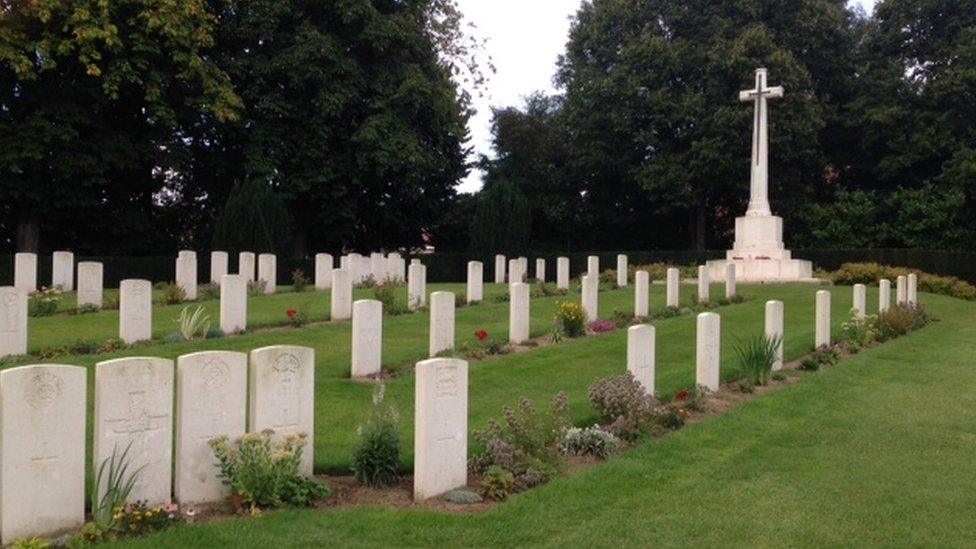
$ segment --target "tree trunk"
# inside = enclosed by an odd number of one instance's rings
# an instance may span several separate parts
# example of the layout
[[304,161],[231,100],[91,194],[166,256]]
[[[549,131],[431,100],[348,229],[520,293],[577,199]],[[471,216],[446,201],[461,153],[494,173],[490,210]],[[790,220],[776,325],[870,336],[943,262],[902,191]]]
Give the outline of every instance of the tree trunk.
[[20,211],[18,215],[16,235],[16,252],[25,252],[38,253],[40,232],[39,219],[35,213],[29,209],[25,208]]

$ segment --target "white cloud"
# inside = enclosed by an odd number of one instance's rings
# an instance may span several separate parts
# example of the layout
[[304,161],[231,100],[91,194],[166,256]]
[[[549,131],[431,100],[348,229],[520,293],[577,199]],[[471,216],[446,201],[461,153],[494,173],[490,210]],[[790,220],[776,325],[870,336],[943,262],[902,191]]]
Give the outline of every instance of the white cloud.
[[[475,23],[477,36],[487,39],[486,49],[498,71],[488,80],[484,97],[474,97],[474,104],[477,114],[468,122],[475,154],[491,154],[491,107],[504,107],[524,104],[523,98],[535,91],[554,91],[553,79],[558,56],[564,52],[570,26],[570,18],[579,8],[582,0],[458,0],[458,4],[467,22]],[[473,171],[457,188],[462,192],[474,192],[481,188],[481,172]],[[877,0],[851,0],[871,12]]]

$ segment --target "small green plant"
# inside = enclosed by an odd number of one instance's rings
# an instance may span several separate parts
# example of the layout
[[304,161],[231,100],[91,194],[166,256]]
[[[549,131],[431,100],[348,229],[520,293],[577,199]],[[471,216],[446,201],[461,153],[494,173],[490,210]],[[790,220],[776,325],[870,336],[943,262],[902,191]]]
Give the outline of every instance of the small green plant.
[[222,479],[252,512],[261,507],[280,507],[286,505],[309,505],[330,495],[329,487],[311,478],[303,476],[299,471],[303,450],[308,438],[303,434],[287,434],[272,443],[273,430],[268,429],[257,433],[247,433],[234,444],[224,435],[208,441],[217,460]]
[[353,471],[358,482],[364,485],[376,488],[392,485],[396,482],[401,464],[401,451],[398,427],[398,416],[394,406],[385,402],[385,386],[381,386],[374,391],[372,410],[366,423],[358,429],[359,440],[353,454]]
[[49,316],[54,314],[58,311],[62,297],[62,291],[56,287],[50,288],[43,288],[39,291],[31,294],[28,303],[28,316],[35,317]]
[[10,549],[47,549],[51,547],[51,543],[50,540],[35,537],[33,538],[19,539],[14,541]]
[[737,386],[738,390],[743,393],[753,393],[756,386],[753,382],[748,379],[738,380]]
[[585,329],[586,317],[581,304],[574,302],[558,302],[556,305],[556,325],[560,327],[565,335],[572,338],[579,337],[585,334]]
[[784,381],[786,380],[788,376],[783,372],[776,372],[772,374],[772,379],[776,381]]
[[680,409],[685,409],[690,411],[701,412],[706,411],[709,391],[705,386],[698,385],[691,389],[678,391],[675,395],[673,404]]
[[308,316],[307,311],[309,305],[305,304],[298,308],[290,308],[285,311],[285,315],[290,325],[295,328],[302,328],[308,321]]
[[161,295],[159,299],[160,303],[164,305],[173,305],[183,303],[186,299],[186,292],[182,287],[174,283],[171,282],[162,284],[161,289]]
[[309,279],[306,275],[304,271],[300,269],[296,269],[291,272],[294,292],[305,292],[309,285]]
[[604,459],[608,459],[616,453],[620,443],[613,434],[597,425],[586,428],[580,428],[574,427],[567,430],[560,446],[563,453],[573,455],[589,455]]
[[822,366],[831,366],[837,364],[840,358],[835,348],[828,346],[821,346],[813,351],[811,358]]
[[191,341],[198,338],[205,338],[210,329],[211,325],[210,317],[203,306],[197,305],[195,310],[191,311],[189,306],[182,309],[179,317],[173,320],[178,327],[178,332],[184,341]]
[[799,366],[799,369],[803,371],[816,371],[820,369],[820,363],[816,360],[812,358],[807,358],[802,361]]
[[877,323],[878,339],[883,340],[892,339],[906,334],[927,324],[931,320],[920,305],[894,305],[878,316]]
[[665,429],[673,430],[677,430],[683,427],[685,423],[685,415],[681,413],[681,411],[673,409],[669,409],[658,416],[658,424]]
[[512,473],[497,465],[491,465],[483,476],[481,486],[481,493],[486,498],[497,501],[503,501],[513,494],[517,491],[517,484],[514,476]]
[[124,509],[133,488],[143,467],[130,471],[129,454],[131,447],[131,441],[120,453],[118,446],[114,447],[111,456],[103,460],[95,474],[94,483],[91,492],[91,504],[92,522],[103,532],[108,532],[112,527],[115,521],[115,515],[120,509]]
[[395,316],[408,313],[410,312],[409,308],[397,299],[398,292],[396,286],[389,284],[382,284],[377,286],[373,290],[374,298],[382,303],[384,314]]
[[70,354],[81,355],[94,354],[98,353],[101,349],[99,344],[93,340],[87,339],[82,339],[76,341],[69,346],[68,351]]
[[782,338],[778,336],[771,337],[764,335],[759,335],[739,345],[735,345],[734,349],[739,361],[740,368],[751,385],[764,385],[768,384],[777,357],[778,349],[782,342]]

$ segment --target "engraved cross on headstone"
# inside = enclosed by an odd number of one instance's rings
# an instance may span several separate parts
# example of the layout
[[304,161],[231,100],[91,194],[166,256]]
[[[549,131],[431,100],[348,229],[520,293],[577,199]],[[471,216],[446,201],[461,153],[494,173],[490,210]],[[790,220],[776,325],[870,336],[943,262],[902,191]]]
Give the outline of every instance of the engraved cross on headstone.
[[766,87],[767,75],[767,68],[758,68],[755,74],[755,89],[740,91],[739,98],[741,102],[754,102],[755,106],[751,169],[750,201],[746,216],[772,216],[768,200],[768,145],[767,112],[766,103],[767,99],[780,98],[785,94],[782,86]]

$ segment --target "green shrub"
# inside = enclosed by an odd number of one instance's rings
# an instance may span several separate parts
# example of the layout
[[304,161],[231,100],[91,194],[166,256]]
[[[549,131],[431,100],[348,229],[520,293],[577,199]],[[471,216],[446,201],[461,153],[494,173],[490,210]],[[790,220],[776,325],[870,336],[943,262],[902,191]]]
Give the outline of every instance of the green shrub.
[[497,501],[502,501],[506,499],[517,491],[517,486],[514,475],[510,472],[497,465],[491,465],[483,476],[481,486],[481,492],[484,497]]
[[100,347],[98,343],[93,340],[87,339],[83,339],[73,342],[68,348],[69,353],[79,355],[95,354],[100,351]]
[[555,322],[565,335],[572,338],[578,337],[585,334],[585,327],[586,317],[581,304],[574,302],[557,302],[556,309]]
[[759,335],[743,343],[735,345],[734,350],[738,358],[740,368],[751,385],[764,385],[768,384],[777,356],[778,350],[782,340],[780,336],[770,337],[763,335]]
[[820,365],[825,366],[831,366],[836,364],[840,358],[835,348],[828,346],[821,346],[813,351],[811,358]]
[[574,427],[567,430],[560,447],[563,453],[573,455],[589,455],[604,459],[612,457],[618,450],[619,443],[616,437],[610,432],[597,425],[586,428],[580,428]]
[[748,379],[738,380],[737,386],[738,390],[743,393],[753,393],[757,385]]
[[330,495],[329,487],[313,479],[304,476],[298,471],[307,438],[305,434],[287,434],[272,443],[273,431],[269,429],[258,433],[246,433],[239,441],[231,442],[225,435],[209,440],[220,470],[220,476],[233,492],[240,495],[243,503],[253,511],[260,507],[280,507],[286,505],[309,505]]
[[709,394],[709,390],[703,386],[699,385],[691,389],[678,391],[675,396],[673,404],[678,408],[692,411],[701,412],[705,411],[707,404]]
[[870,315],[861,317],[856,310],[852,309],[850,313],[850,318],[842,324],[841,333],[842,338],[852,352],[857,352],[869,345],[879,337],[879,333],[877,328],[879,320],[877,316]]
[[307,290],[309,283],[309,279],[306,275],[303,270],[299,269],[294,269],[292,273],[293,290],[296,292],[304,292]]
[[913,270],[903,267],[896,267],[868,262],[861,263],[845,263],[837,270],[827,274],[827,278],[835,284],[845,285],[864,284],[876,284],[882,278],[894,280],[899,276],[906,276],[913,271],[918,277],[918,289],[925,292],[940,294],[967,300],[976,300],[976,286],[955,277],[937,275]]
[[11,549],[48,549],[51,547],[51,543],[48,539],[36,538],[21,539],[15,540],[11,546]]
[[86,314],[91,314],[95,313],[100,312],[101,308],[94,304],[90,303],[86,303],[77,307],[77,314],[81,315]]
[[564,461],[558,447],[565,432],[570,426],[567,396],[561,392],[556,395],[548,415],[537,414],[530,399],[522,397],[515,408],[505,406],[502,411],[502,421],[491,419],[486,429],[475,432],[475,438],[482,448],[472,456],[471,465],[478,472],[486,473],[495,465],[513,476],[516,489],[521,490],[545,483],[558,473]]
[[677,410],[669,409],[658,416],[658,424],[665,429],[673,430],[677,430],[683,427],[685,422],[685,416]]
[[921,328],[931,320],[920,305],[913,306],[905,305],[894,305],[877,317],[877,331],[879,340],[887,340],[904,335],[911,331]]
[[782,381],[786,380],[788,376],[783,372],[776,372],[772,374],[772,379],[778,381]]
[[171,282],[172,283],[163,283],[160,289],[162,294],[158,301],[163,305],[173,305],[183,303],[186,299],[186,294],[183,288],[176,284]]
[[28,315],[32,317],[50,316],[54,314],[58,311],[62,297],[62,291],[58,288],[43,288],[39,291],[31,294],[28,301]]
[[642,386],[629,371],[620,375],[605,379],[598,379],[589,388],[588,395],[591,405],[611,433],[626,440],[633,440],[652,426],[655,420],[655,404],[653,396],[647,394]]
[[374,392],[372,409],[366,424],[358,429],[359,439],[353,454],[353,464],[352,469],[358,482],[371,487],[383,487],[391,485],[396,482],[401,462],[401,452],[397,413],[393,406],[384,402],[385,386],[381,386]]

